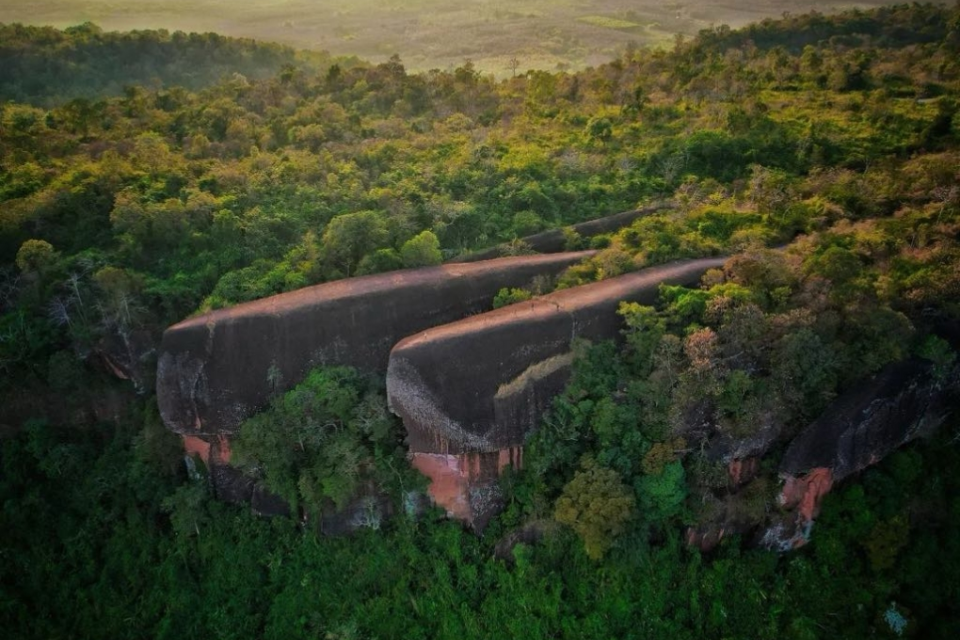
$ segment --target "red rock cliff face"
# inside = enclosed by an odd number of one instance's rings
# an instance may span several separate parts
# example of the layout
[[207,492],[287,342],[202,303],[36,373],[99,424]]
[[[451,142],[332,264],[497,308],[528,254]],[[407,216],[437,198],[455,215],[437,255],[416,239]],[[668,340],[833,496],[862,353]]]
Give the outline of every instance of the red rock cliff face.
[[489,308],[496,293],[503,287],[527,287],[536,276],[553,276],[594,252],[577,252],[543,256],[528,256],[409,270],[337,281],[228,308],[186,320],[168,329],[164,334],[158,359],[157,398],[163,420],[170,429],[184,435],[233,434],[243,420],[264,407],[275,392],[290,388],[302,380],[309,370],[323,364],[352,366],[368,372],[385,372],[390,348],[405,336]]
[[815,468],[800,478],[790,476],[786,478],[779,499],[781,506],[795,510],[800,518],[807,522],[812,522],[819,514],[823,498],[832,489],[834,482],[833,470],[827,468]]
[[[746,494],[761,495],[772,477],[759,477],[756,484],[751,484],[760,469],[760,458],[778,439],[782,431],[778,425],[759,425],[758,434],[745,439],[722,436],[711,443],[707,450],[715,460],[727,462],[729,477],[728,487],[710,492],[704,499],[711,504],[710,517],[687,530],[687,542],[707,552],[729,535],[758,531],[760,545],[787,552],[808,542],[825,497],[837,483],[876,463],[907,442],[930,433],[938,427],[956,404],[956,392],[960,384],[960,370],[934,375],[930,363],[918,359],[892,364],[848,390],[827,408],[822,416],[800,432],[789,444],[779,463],[780,490],[775,504],[768,505],[767,515],[747,512],[738,506],[739,497]],[[745,450],[751,457],[738,457]]]
[[425,453],[411,453],[412,466],[430,479],[429,496],[434,503],[446,510],[447,514],[480,530],[501,507],[498,480],[501,473],[507,465],[517,469],[522,468],[522,447],[486,453],[441,454]]

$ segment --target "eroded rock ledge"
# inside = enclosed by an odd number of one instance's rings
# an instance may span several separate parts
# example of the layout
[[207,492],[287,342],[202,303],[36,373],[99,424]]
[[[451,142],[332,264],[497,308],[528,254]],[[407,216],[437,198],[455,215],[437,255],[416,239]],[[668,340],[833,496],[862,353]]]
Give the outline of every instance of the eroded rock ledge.
[[231,307],[185,320],[164,332],[158,359],[157,397],[162,419],[172,431],[186,435],[218,435],[235,433],[242,421],[262,409],[273,395],[297,385],[309,370],[321,365],[347,365],[376,374],[385,371],[390,350],[402,337],[488,309],[500,287],[526,287],[538,276],[556,276],[567,267],[593,254],[588,251],[548,255],[526,256],[393,272],[327,283]]
[[927,361],[912,359],[887,366],[871,379],[862,382],[834,401],[819,419],[812,423],[792,441],[780,463],[780,471],[783,475],[800,476],[815,468],[830,468],[836,482],[875,463],[900,446],[917,437],[931,434],[945,420],[948,410],[945,391],[957,382],[950,375],[938,380],[932,373],[933,365]]
[[748,448],[754,457],[729,460],[730,492],[717,500],[717,515],[686,530],[686,541],[704,551],[711,551],[724,537],[755,533],[760,546],[781,551],[788,551],[807,544],[825,496],[840,482],[879,462],[898,448],[915,439],[931,435],[957,406],[957,392],[960,385],[960,365],[937,375],[933,363],[916,359],[889,364],[875,375],[856,384],[831,403],[819,418],[811,423],[791,440],[779,462],[779,479],[781,483],[776,500],[778,509],[772,509],[766,518],[746,517],[736,503],[736,494],[756,473],[760,460],[779,439],[781,429],[765,429],[777,434],[774,438],[761,438],[762,446],[754,446],[756,439],[747,439],[745,448],[740,442],[726,443],[718,450],[738,452]]

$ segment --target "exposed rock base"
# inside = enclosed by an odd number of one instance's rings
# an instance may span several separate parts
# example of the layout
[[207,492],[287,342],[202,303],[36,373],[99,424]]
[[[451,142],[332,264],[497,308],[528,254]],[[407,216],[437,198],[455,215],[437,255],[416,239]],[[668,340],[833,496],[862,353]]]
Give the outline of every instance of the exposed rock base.
[[500,474],[508,464],[516,469],[522,468],[522,446],[488,453],[468,453],[453,455],[448,454],[416,453],[411,454],[411,465],[430,479],[429,495],[433,502],[446,510],[448,515],[470,525],[476,530],[481,531],[490,519],[502,507],[498,481]]
[[899,447],[916,438],[932,434],[944,421],[953,406],[953,395],[960,383],[956,367],[945,376],[935,377],[931,363],[918,360],[890,364],[872,378],[863,382],[844,394],[828,407],[822,416],[797,436],[790,445],[780,464],[780,475],[784,482],[779,501],[787,513],[775,519],[762,535],[761,546],[785,551],[806,545],[823,498],[837,482],[878,462]]
[[654,303],[661,283],[694,285],[708,269],[721,266],[724,259],[703,259],[657,267],[594,284],[561,291],[428,330],[403,340],[392,350],[387,376],[387,391],[389,408],[403,419],[415,467],[431,478],[430,496],[452,516],[480,529],[501,504],[496,479],[506,462],[519,466],[521,448],[554,396],[561,391],[569,377],[574,339],[604,340],[618,337],[622,324],[616,312],[621,301]]

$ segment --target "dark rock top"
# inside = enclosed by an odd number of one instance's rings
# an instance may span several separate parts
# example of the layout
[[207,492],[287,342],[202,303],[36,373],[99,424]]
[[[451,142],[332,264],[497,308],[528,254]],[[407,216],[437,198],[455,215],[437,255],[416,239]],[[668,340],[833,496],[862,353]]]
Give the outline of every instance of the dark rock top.
[[287,390],[302,380],[309,370],[320,365],[347,365],[372,373],[384,373],[391,347],[405,336],[488,309],[501,287],[525,287],[537,276],[555,276],[569,266],[593,254],[593,251],[497,259],[473,264],[454,264],[353,278],[310,287],[197,316],[172,326],[164,333],[158,358],[157,397],[163,421],[175,432],[194,435],[235,432],[243,420],[264,407],[275,393]]
[[655,302],[660,283],[695,285],[706,270],[723,265],[722,257],[671,263],[597,283],[560,291],[425,331],[400,341],[391,353],[387,376],[388,402],[392,411],[403,418],[411,451],[448,454],[497,451],[522,444],[551,399],[565,384],[573,357],[571,343],[576,338],[599,340],[617,337],[622,325],[616,313],[620,301]]
[[901,445],[917,437],[931,433],[942,423],[948,413],[950,388],[957,385],[956,370],[945,379],[935,380],[930,362],[914,359],[888,365],[872,378],[862,382],[841,396],[828,407],[820,418],[811,424],[793,440],[781,461],[780,474],[797,476],[817,468],[831,469],[834,481],[838,481],[877,462]]
[[[669,203],[658,203],[635,210],[627,211],[573,225],[570,228],[582,237],[587,238],[606,233],[611,233],[628,226],[640,218],[670,208]],[[554,229],[518,239],[533,251],[540,253],[555,253],[564,251],[566,247],[566,238],[562,229]],[[504,255],[504,246],[500,245],[481,251],[461,256],[455,259],[455,263],[466,263],[495,258]]]

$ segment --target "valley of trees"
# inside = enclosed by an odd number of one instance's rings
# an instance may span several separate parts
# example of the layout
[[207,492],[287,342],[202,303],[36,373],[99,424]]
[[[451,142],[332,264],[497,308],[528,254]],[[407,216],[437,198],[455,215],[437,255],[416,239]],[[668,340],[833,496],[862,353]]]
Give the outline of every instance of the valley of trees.
[[[212,36],[159,33],[105,34],[91,24],[65,31],[0,25],[0,96],[0,421],[2,428],[0,623],[16,637],[554,637],[773,638],[956,637],[960,610],[960,420],[955,415],[932,440],[912,444],[833,491],[806,548],[784,555],[755,548],[749,535],[729,539],[707,555],[683,544],[683,527],[714,519],[728,487],[687,426],[704,411],[718,434],[745,438],[761,424],[776,423],[784,439],[816,418],[834,397],[888,364],[914,356],[930,361],[946,385],[956,373],[957,355],[941,328],[960,324],[960,8],[913,4],[840,14],[795,16],[734,31],[720,26],[664,51],[629,49],[614,61],[576,74],[529,72],[498,83],[466,63],[453,71],[408,74],[399,58],[373,65]],[[569,232],[568,246],[601,250],[550,286],[577,286],[681,257],[732,254],[723,272],[709,272],[701,289],[663,287],[657,307],[623,304],[623,343],[582,344],[570,382],[527,447],[525,467],[503,478],[506,509],[479,538],[434,510],[413,518],[404,501],[423,481],[405,466],[402,427],[386,410],[380,382],[346,369],[321,369],[242,427],[236,458],[313,519],[372,485],[395,502],[396,515],[346,538],[327,538],[289,518],[262,519],[211,499],[206,482],[183,469],[181,443],[160,424],[148,374],[121,383],[103,365],[118,345],[154,344],[163,328],[193,313],[344,277],[431,264],[501,242],[524,252],[518,237],[666,199],[674,205],[614,233],[585,240]],[[776,446],[755,481],[731,501],[739,516],[757,522],[776,505]],[[332,426],[291,449],[304,417]],[[502,290],[497,307],[543,292]],[[536,533],[537,542],[506,544],[517,530]],[[143,347],[137,365],[148,373],[152,352]]]

